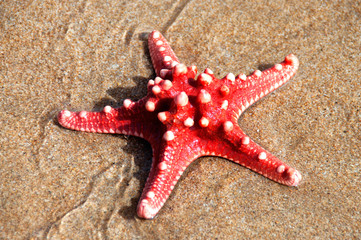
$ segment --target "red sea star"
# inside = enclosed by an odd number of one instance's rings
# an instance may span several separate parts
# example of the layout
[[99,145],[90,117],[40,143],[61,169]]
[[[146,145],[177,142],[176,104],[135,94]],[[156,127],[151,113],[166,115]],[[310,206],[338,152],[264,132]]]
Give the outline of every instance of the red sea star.
[[139,217],[150,219],[154,217],[166,201],[181,175],[188,165],[201,156],[209,155],[223,157],[242,165],[279,183],[295,187],[301,181],[301,174],[296,170],[290,167],[252,141],[239,127],[237,121],[242,112],[255,102],[287,82],[295,73],[299,65],[298,60],[294,55],[288,55],[283,62],[265,71],[256,70],[252,75],[248,76],[241,74],[236,77],[231,73],[220,79],[215,78],[212,71],[208,68],[196,78],[197,68],[193,66],[187,67],[180,63],[164,37],[157,31],[153,31],[149,36],[148,42],[152,61],[157,77],[148,81],[148,95],[136,102],[126,99],[121,108],[114,108],[107,106],[100,112],[72,112],[64,110],[58,114],[59,123],[63,126],[74,130],[92,132],[125,134],[141,137],[150,142],[153,152],[153,160],[151,170],[137,208],[137,213]]

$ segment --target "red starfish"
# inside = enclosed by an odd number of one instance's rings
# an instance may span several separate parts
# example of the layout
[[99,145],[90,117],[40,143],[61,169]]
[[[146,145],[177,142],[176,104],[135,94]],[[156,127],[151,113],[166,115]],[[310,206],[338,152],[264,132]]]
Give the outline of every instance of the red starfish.
[[211,155],[226,158],[253,170],[279,183],[295,187],[301,181],[301,174],[295,169],[290,167],[252,141],[238,126],[237,121],[242,112],[255,102],[287,82],[295,73],[299,64],[298,59],[293,55],[288,55],[283,62],[265,71],[256,70],[252,75],[248,76],[241,74],[236,77],[231,73],[220,79],[215,78],[212,71],[208,68],[196,78],[197,68],[193,66],[187,67],[180,63],[164,37],[157,31],[153,31],[149,36],[148,43],[153,64],[157,77],[153,80],[148,81],[148,95],[136,102],[126,99],[121,108],[114,108],[107,106],[100,112],[72,112],[65,110],[59,113],[58,120],[61,125],[74,130],[90,132],[124,134],[138,136],[143,138],[150,142],[153,152],[153,160],[151,170],[137,208],[138,217],[150,219],[156,215],[165,202],[183,172],[191,162],[202,156]]

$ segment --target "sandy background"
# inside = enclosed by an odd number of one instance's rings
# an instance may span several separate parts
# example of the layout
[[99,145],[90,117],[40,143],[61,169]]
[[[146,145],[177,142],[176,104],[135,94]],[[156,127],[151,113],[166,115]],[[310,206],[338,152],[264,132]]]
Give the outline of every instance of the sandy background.
[[[0,239],[237,239],[361,239],[361,195],[360,191],[361,163],[361,6],[360,1],[233,1],[138,1],[35,1],[2,1],[0,7]],[[138,99],[146,94],[146,81],[154,76],[146,41],[147,34],[155,28],[166,36],[180,60],[188,65],[196,64],[201,72],[209,66],[219,78],[230,72],[251,74],[255,69],[264,69],[281,61],[290,53],[298,55],[301,69],[289,83],[246,111],[239,120],[240,125],[256,142],[303,173],[303,181],[296,189],[280,185],[229,161],[214,157],[204,157],[191,165],[180,180],[170,198],[154,220],[143,220],[136,217],[136,206],[150,168],[151,160],[150,144],[139,138],[117,135],[80,133],[61,128],[56,120],[57,113],[64,108],[71,110],[98,110],[106,105],[119,106],[125,98]]]

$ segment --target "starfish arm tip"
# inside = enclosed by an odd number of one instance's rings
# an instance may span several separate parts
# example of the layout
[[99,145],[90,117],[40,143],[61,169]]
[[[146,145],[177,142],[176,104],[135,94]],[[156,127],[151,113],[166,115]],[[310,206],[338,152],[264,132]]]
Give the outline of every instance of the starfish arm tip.
[[57,119],[59,124],[64,127],[67,128],[71,127],[70,126],[69,119],[72,117],[73,113],[67,110],[62,110],[62,111],[58,113]]
[[291,169],[287,172],[289,172],[289,175],[287,181],[288,184],[287,185],[291,186],[295,186],[299,185],[300,181],[301,183],[302,177],[302,176],[300,172],[294,169]]
[[158,213],[159,209],[156,209],[151,206],[146,199],[143,199],[143,200],[139,202],[139,204],[137,208],[137,213],[138,217],[146,219],[153,219],[157,213]]
[[109,106],[105,106],[102,111],[98,112],[86,112],[88,111],[73,112],[66,110],[62,110],[58,115],[58,123],[62,126],[66,128],[78,131],[92,132],[105,133],[116,133],[118,130],[116,126],[116,117],[119,113],[119,110],[113,108]]
[[148,38],[148,42],[149,50],[153,65],[154,68],[157,76],[162,76],[163,78],[168,76],[170,72],[166,70],[171,70],[173,67],[179,63],[179,61],[166,39],[162,35],[159,31],[155,30],[149,34]]
[[295,69],[298,69],[299,63],[299,61],[297,57],[293,54],[289,54],[289,55],[285,57],[285,62],[290,64],[294,66]]

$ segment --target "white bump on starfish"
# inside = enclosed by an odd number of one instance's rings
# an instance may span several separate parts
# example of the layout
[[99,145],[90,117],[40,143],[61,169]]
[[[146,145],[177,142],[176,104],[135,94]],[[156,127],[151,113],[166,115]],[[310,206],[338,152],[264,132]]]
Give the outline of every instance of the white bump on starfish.
[[277,81],[274,86],[275,90],[276,89],[279,87],[279,83]]
[[211,96],[205,89],[201,89],[199,94],[198,95],[198,100],[202,103],[207,103],[211,101]]
[[86,118],[87,116],[87,112],[86,111],[83,111],[79,112],[79,117],[82,118]]
[[70,111],[66,110],[65,109],[62,113],[62,116],[67,117],[67,118],[71,116],[72,115]]
[[233,123],[230,121],[226,121],[225,123],[224,121],[223,127],[225,132],[229,132],[232,131],[233,127]]
[[255,101],[252,97],[249,102],[249,106],[253,104]]
[[235,77],[233,73],[229,73],[226,75],[226,79],[232,82],[236,81],[235,80]]
[[256,70],[255,72],[254,70],[254,75],[258,77],[260,77],[262,73],[260,70]]
[[164,56],[163,62],[164,60],[164,62],[168,62],[172,61],[172,58],[169,56]]
[[248,145],[250,142],[250,138],[246,136],[242,138],[242,144],[244,145]]
[[167,164],[163,161],[158,164],[158,168],[161,170],[163,170],[167,169]]
[[153,38],[157,39],[158,38],[160,37],[160,32],[156,31],[154,31],[153,34]]
[[208,68],[206,68],[204,72],[205,73],[211,75],[213,75],[214,74],[212,70]]
[[164,90],[170,90],[168,89],[172,88],[173,85],[171,81],[169,80],[165,80],[162,82],[162,86]]
[[184,92],[179,93],[177,96],[176,96],[174,100],[175,100],[176,105],[179,106],[183,107],[187,105],[188,103],[188,97],[186,93]]
[[159,48],[160,53],[161,52],[165,51],[165,48],[163,46]]
[[294,169],[290,169],[288,170],[289,174],[289,185],[292,186],[297,186],[302,179],[302,176],[299,171],[298,171]]
[[224,100],[222,103],[221,108],[225,110],[227,110],[228,106],[228,100]]
[[205,73],[202,73],[198,76],[197,81],[198,81],[204,86],[208,86],[212,81],[213,80],[211,76]]
[[193,65],[189,67],[189,71],[193,73],[194,75],[194,77],[197,73],[197,67],[194,65]]
[[163,123],[168,119],[167,114],[166,112],[159,112],[157,116],[159,120]]
[[243,81],[245,81],[247,78],[248,77],[244,74],[240,74],[236,77],[242,80]]
[[155,194],[153,191],[149,191],[146,195],[146,197],[150,198],[150,199],[154,198]]
[[162,46],[163,45],[163,41],[159,40],[156,42],[157,47],[158,46]]
[[180,63],[176,61],[172,61],[171,64],[172,69],[174,67],[178,64]]
[[161,69],[160,72],[160,77],[162,78],[166,78],[164,77],[168,76],[166,75],[172,71],[168,69]]
[[274,89],[274,85],[271,85],[270,87],[270,91],[271,93]]
[[158,77],[157,76],[154,80],[155,85],[156,84],[160,84],[163,80],[162,78]]
[[290,64],[294,66],[294,71],[296,71],[298,67],[299,63],[299,61],[297,57],[295,55],[291,54],[285,57],[285,61],[290,63]]
[[225,96],[229,94],[230,90],[226,85],[222,85],[220,89],[221,92],[223,96]]
[[103,109],[104,112],[106,113],[110,113],[112,109],[112,107],[110,106],[105,106]]
[[153,86],[155,82],[153,81],[155,80],[150,79],[152,80],[149,80],[147,86],[150,87],[148,86]]
[[184,125],[187,127],[192,127],[194,124],[194,120],[192,118],[188,118],[184,121]]
[[278,166],[276,170],[278,174],[279,173],[283,173],[285,170],[285,166],[283,165],[279,165],[281,166]]
[[258,159],[260,160],[264,160],[268,157],[267,156],[265,152],[261,152],[260,154],[259,152]]
[[199,121],[199,125],[202,127],[207,127],[209,125],[209,121],[206,117],[202,117]]
[[174,140],[175,137],[173,132],[171,131],[166,131],[163,136],[163,139],[167,141],[171,141]]
[[183,75],[181,74],[186,74],[188,70],[186,66],[183,64],[177,64],[174,68],[173,70],[176,76]]
[[282,70],[282,65],[281,64],[277,64],[273,67],[275,67],[275,69],[279,71]]
[[153,112],[155,109],[155,103],[151,101],[147,101],[145,105],[146,110],[150,112]]
[[161,88],[157,85],[156,85],[154,86],[153,86],[152,90],[153,94],[157,95],[158,94],[161,92]]
[[133,102],[129,99],[125,99],[123,102],[123,106],[127,109],[129,109]]

